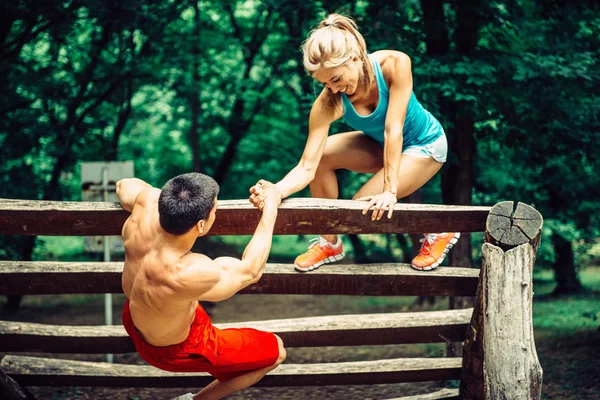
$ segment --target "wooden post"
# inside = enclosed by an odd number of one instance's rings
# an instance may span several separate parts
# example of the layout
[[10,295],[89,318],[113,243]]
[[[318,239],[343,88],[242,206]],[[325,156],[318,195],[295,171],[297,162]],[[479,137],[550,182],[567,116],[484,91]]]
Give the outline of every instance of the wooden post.
[[507,201],[496,204],[491,210],[487,219],[485,242],[482,249],[482,264],[472,319],[467,332],[464,348],[460,393],[460,398],[464,400],[512,399],[527,400],[541,399],[542,370],[536,353],[532,322],[532,274],[543,222],[542,216],[530,206],[519,202],[514,210],[514,202]]
[[0,369],[0,399],[7,400],[37,400],[31,393],[21,386],[13,379],[5,373]]

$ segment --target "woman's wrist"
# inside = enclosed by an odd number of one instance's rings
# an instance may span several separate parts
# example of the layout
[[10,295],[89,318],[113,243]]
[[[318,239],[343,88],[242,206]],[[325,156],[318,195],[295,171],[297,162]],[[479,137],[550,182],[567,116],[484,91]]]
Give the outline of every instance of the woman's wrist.
[[283,191],[281,187],[279,186],[279,182],[273,186],[275,186],[275,187],[278,191],[280,196],[280,200],[283,200],[284,198]]
[[388,192],[394,195],[395,197],[397,194],[397,192],[398,191],[394,190],[388,188],[384,188],[384,192]]

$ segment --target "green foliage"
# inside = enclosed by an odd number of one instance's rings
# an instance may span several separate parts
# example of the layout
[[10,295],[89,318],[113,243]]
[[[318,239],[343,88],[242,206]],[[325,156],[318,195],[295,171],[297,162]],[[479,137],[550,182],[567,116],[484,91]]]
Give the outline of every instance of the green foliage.
[[[3,91],[0,103],[3,117],[0,123],[0,197],[79,200],[79,161],[134,159],[136,175],[158,187],[174,175],[195,169],[220,178],[223,198],[246,198],[248,188],[259,179],[280,180],[299,160],[306,138],[308,112],[319,88],[303,70],[299,48],[311,28],[329,11],[353,15],[365,37],[370,51],[390,48],[404,51],[412,57],[414,90],[420,100],[451,133],[455,121],[447,105],[458,104],[474,117],[476,142],[474,203],[490,205],[503,200],[518,200],[534,205],[544,215],[546,223],[539,258],[542,264],[551,264],[555,258],[548,238],[554,231],[574,242],[581,262],[600,230],[598,163],[600,159],[598,67],[600,17],[593,3],[556,5],[534,0],[481,2],[478,13],[477,51],[467,57],[457,52],[459,2],[443,4],[450,47],[446,54],[430,55],[425,42],[428,34],[422,2],[346,1],[235,1],[162,2],[140,1],[23,2],[4,7],[8,30],[0,39],[0,67]],[[339,174],[342,198],[350,198],[369,177],[344,171]],[[28,253],[20,238],[0,238],[3,258],[13,258]],[[421,189],[425,203],[439,203],[441,198],[439,177]],[[382,258],[391,247],[365,237],[369,254]],[[331,130],[339,133],[350,128],[339,122]],[[479,242],[474,243],[474,255],[478,254]],[[307,189],[297,196],[308,196]]]

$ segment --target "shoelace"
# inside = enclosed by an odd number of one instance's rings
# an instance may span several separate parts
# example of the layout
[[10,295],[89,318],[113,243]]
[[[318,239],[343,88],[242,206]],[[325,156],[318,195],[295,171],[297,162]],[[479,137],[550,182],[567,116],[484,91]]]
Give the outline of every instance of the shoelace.
[[312,254],[314,252],[319,248],[328,244],[328,243],[325,239],[321,237],[317,237],[310,240],[311,243],[308,248],[308,254]]
[[325,246],[327,244],[327,240],[326,240],[321,237],[316,238],[310,239],[311,244],[308,247],[308,251],[312,253],[314,251],[318,248],[317,247]]
[[431,245],[437,240],[438,236],[438,234],[430,233],[431,234],[427,234],[424,238],[420,239],[420,242],[424,244],[422,245],[421,249],[421,253],[428,256],[431,250]]

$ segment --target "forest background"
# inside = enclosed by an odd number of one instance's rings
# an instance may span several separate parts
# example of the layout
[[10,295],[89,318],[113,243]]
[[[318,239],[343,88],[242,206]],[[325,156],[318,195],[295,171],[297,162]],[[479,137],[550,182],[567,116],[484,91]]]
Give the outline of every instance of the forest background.
[[[396,48],[412,58],[414,91],[418,99],[444,125],[450,144],[449,160],[440,174],[407,201],[432,204],[492,205],[505,199],[533,205],[544,217],[543,237],[536,265],[535,331],[551,353],[566,343],[580,343],[574,357],[597,357],[600,278],[600,212],[600,179],[596,171],[600,168],[600,67],[600,3],[594,0],[406,0],[394,1],[232,0],[214,1],[168,0],[50,0],[26,1],[10,0],[0,5],[0,198],[81,201],[80,162],[133,160],[136,176],[159,188],[174,175],[194,171],[210,174],[221,186],[220,200],[247,198],[249,189],[258,179],[279,180],[298,162],[305,143],[309,108],[322,87],[303,71],[300,48],[307,35],[328,12],[339,12],[354,17],[371,51]],[[83,238],[0,237],[0,259],[77,260],[95,257],[83,252]],[[540,355],[549,397],[564,398],[584,390],[600,398],[598,361],[591,372],[575,369],[576,360],[566,366]],[[409,260],[416,247],[409,235],[367,235],[345,238],[353,261]],[[482,235],[464,235],[451,259],[453,266],[478,266]],[[289,262],[306,248],[307,237],[276,237],[271,260]],[[208,238],[200,247],[217,249],[234,254],[243,252],[247,237]],[[338,175],[342,198],[350,198],[368,177],[341,170]],[[42,301],[12,297],[3,304],[13,315]],[[350,129],[342,123],[335,123],[332,134]],[[310,196],[307,189],[296,196]]]

